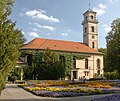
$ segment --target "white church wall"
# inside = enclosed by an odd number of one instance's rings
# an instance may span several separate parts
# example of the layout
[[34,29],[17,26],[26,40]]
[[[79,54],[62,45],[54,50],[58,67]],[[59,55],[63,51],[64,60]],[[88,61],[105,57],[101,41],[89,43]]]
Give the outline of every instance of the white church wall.
[[85,69],[85,59],[81,60],[76,60],[76,68],[78,72],[78,73],[77,77],[78,79],[85,76],[86,79],[94,78],[93,77],[96,72],[97,74],[97,69],[98,71],[97,66],[97,59],[100,59],[100,74],[104,75],[103,74],[103,56],[101,55],[90,55],[92,56],[88,57],[88,69]]

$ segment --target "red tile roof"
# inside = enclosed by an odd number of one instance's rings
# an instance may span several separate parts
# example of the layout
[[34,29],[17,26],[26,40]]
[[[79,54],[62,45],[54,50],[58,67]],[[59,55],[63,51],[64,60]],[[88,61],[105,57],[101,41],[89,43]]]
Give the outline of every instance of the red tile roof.
[[21,50],[34,50],[32,49],[43,50],[49,48],[50,50],[61,51],[71,52],[84,53],[91,53],[102,54],[97,51],[89,47],[82,43],[78,42],[65,41],[59,40],[44,39],[42,38],[35,38],[35,39],[31,41],[22,47]]

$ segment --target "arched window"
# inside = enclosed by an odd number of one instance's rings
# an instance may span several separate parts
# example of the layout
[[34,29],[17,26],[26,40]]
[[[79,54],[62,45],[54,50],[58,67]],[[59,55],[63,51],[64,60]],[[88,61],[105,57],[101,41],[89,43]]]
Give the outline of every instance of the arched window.
[[76,59],[77,58],[73,57],[73,68],[76,68]]
[[88,59],[85,59],[85,69],[88,69]]
[[91,28],[92,33],[93,32],[95,31],[94,26],[91,27]]
[[100,59],[97,59],[97,74],[100,75]]
[[87,28],[85,26],[85,33],[87,33]]
[[97,70],[97,74],[100,75],[100,70]]
[[100,69],[100,59],[97,59],[97,69]]
[[61,64],[65,64],[65,57],[61,55],[60,55],[59,59],[61,63]]
[[32,54],[30,54],[27,56],[27,60],[28,66],[32,66]]
[[92,42],[92,48],[95,48],[95,44],[96,43]]
[[91,19],[93,19],[93,15],[91,15]]

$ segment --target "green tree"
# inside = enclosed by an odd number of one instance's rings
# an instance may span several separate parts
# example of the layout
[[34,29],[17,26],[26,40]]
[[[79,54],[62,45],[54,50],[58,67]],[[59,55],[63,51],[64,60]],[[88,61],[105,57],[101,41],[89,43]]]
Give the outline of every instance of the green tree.
[[109,72],[105,72],[104,75],[107,79],[118,79],[118,75],[119,77],[118,73],[119,74],[117,70],[116,70]]
[[16,62],[20,54],[19,51],[19,49],[25,40],[21,31],[17,29],[15,29],[15,26],[16,24],[12,22],[12,21],[7,18],[10,13],[10,8],[12,4],[12,2],[8,2],[12,0],[0,0],[0,15],[1,13],[0,18],[0,92],[1,92],[6,82],[6,80],[8,76],[15,66],[16,64]]
[[15,67],[17,68],[13,68],[15,69],[11,72],[9,78],[8,76],[9,80],[13,81],[18,80],[19,80],[21,75],[19,74],[21,74],[21,70],[23,69],[19,68]]
[[120,18],[118,18],[114,20],[111,24],[111,28],[112,30],[111,31],[107,33],[106,40],[107,46],[110,44],[113,39],[113,37],[117,34],[118,34],[119,27],[120,19]]
[[[58,59],[58,54],[55,52],[48,49],[47,48],[42,57],[42,61],[41,62],[39,61],[38,60],[39,66],[37,66],[38,70],[37,68],[37,73],[36,73],[39,77],[41,79],[53,80],[57,79],[62,78],[65,76],[65,71],[64,67],[60,62]],[[39,60],[41,60],[40,58]]]
[[11,12],[11,7],[13,6],[14,0],[0,0],[0,17],[2,17],[6,12],[9,16]]
[[26,68],[24,68],[25,79],[36,79],[37,76],[37,79],[52,80],[58,80],[56,79],[64,78],[65,76],[65,65],[60,63],[62,62],[59,61],[59,54],[55,52],[48,49],[47,49],[43,52],[36,52],[33,54],[32,55],[32,60],[29,60],[33,62]]
[[102,53],[103,53],[104,66],[104,71],[106,72],[110,69],[107,67],[106,58],[107,52],[106,54],[107,50],[106,48],[99,48],[98,51]]
[[111,72],[115,70],[117,70],[119,75],[119,79],[120,77],[120,19],[119,18],[115,20],[114,20],[112,24],[112,29],[108,34],[106,38],[107,42],[107,66],[109,67],[109,71]]
[[34,70],[35,71],[35,69],[33,67],[33,66],[26,65],[23,69],[24,75],[24,79],[30,80],[33,79],[33,78],[35,74]]

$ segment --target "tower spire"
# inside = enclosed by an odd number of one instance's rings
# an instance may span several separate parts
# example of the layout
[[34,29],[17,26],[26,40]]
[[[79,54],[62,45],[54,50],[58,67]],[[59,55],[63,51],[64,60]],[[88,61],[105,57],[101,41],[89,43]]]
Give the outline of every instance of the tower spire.
[[89,2],[89,10],[91,10],[91,4]]
[[89,4],[89,10],[90,8],[90,2]]

